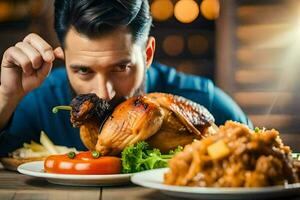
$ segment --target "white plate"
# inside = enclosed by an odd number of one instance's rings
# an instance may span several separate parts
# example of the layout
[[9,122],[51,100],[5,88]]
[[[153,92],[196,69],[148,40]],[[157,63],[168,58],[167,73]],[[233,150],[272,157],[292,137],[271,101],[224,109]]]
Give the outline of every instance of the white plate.
[[277,186],[258,188],[215,188],[177,186],[172,186],[163,184],[163,174],[169,169],[165,168],[163,169],[159,169],[146,171],[138,173],[132,175],[131,180],[135,184],[146,187],[159,190],[164,193],[171,196],[188,198],[193,199],[249,199],[260,199],[275,198],[291,196],[300,196],[300,184],[289,184],[285,186]]
[[85,186],[104,186],[123,185],[129,183],[130,183],[130,178],[131,174],[123,174],[101,175],[78,175],[64,174],[60,174],[48,173],[44,172],[44,161],[34,161],[36,162],[31,162],[20,165],[17,170],[21,173],[27,175],[42,178],[46,178],[49,182],[62,185]]

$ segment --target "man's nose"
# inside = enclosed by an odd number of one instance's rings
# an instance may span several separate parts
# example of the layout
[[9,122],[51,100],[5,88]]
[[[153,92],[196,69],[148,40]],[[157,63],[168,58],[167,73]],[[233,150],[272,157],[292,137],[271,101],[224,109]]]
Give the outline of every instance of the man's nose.
[[94,84],[93,93],[95,93],[98,97],[106,100],[110,100],[113,99],[116,93],[113,87],[113,85],[110,81],[105,78],[107,77],[100,76],[97,78],[97,82],[98,83]]

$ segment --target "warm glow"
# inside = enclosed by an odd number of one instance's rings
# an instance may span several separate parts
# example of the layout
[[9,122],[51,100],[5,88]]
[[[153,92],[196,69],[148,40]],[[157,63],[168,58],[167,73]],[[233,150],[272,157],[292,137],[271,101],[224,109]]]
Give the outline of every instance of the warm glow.
[[169,35],[171,36],[167,36],[163,42],[162,46],[165,53],[171,56],[175,56],[178,55],[183,52],[184,46],[184,40],[182,36],[174,35]]
[[209,46],[208,40],[203,36],[201,35],[193,35],[188,38],[188,48],[191,53],[195,55],[199,55],[204,53],[208,50]]
[[176,68],[178,71],[190,74],[198,74],[199,72],[199,67],[201,67],[201,64],[200,66],[198,62],[196,66],[195,62],[189,61],[182,61],[184,62],[180,63],[178,67]]
[[11,7],[10,4],[9,4],[6,2],[0,2],[0,21],[2,21],[6,20],[9,16],[11,11]]
[[171,0],[155,0],[151,5],[151,12],[154,19],[159,21],[163,21],[168,19],[173,16],[173,4]]
[[174,9],[174,14],[177,20],[183,23],[190,23],[192,22],[198,17],[199,13],[199,8],[197,3],[193,0],[181,0],[177,2]]
[[[300,59],[299,61],[300,53],[300,19],[298,7],[291,2],[290,10],[291,18],[283,22],[282,19],[275,23],[244,25],[237,34],[240,40],[247,41],[247,47],[246,47],[237,55],[243,59],[251,59],[251,54],[255,56],[255,52],[261,51],[266,53],[252,57],[252,63],[257,65],[257,67],[261,67],[262,65],[270,66],[270,70],[274,69],[275,73],[265,71],[263,75],[260,71],[258,78],[253,74],[258,83],[265,81],[271,80],[275,93],[271,95],[270,100],[268,100],[268,108],[266,105],[265,117],[266,119],[274,115],[272,112],[280,103],[283,93],[288,91],[289,93],[298,87]],[[243,74],[239,73],[237,79],[243,79]],[[254,77],[248,80],[253,81]],[[270,52],[268,57],[266,52]],[[248,51],[248,54],[244,52],[243,51]],[[275,17],[280,15],[278,13]],[[275,53],[271,54],[273,50]],[[268,59],[264,61],[267,56]],[[276,71],[278,75],[276,76]]]
[[220,10],[220,5],[219,0],[203,0],[201,4],[200,9],[202,13],[202,14],[206,19],[213,20],[217,18],[218,18]]

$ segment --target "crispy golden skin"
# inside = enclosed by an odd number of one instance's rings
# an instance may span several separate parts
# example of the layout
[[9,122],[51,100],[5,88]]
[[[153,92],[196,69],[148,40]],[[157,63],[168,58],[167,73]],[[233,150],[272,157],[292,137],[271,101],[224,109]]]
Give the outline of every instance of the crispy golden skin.
[[98,138],[96,149],[105,155],[117,155],[127,146],[143,140],[147,141],[151,146],[159,149],[163,152],[165,152],[175,148],[180,145],[184,146],[185,145],[192,142],[195,139],[200,139],[206,130],[214,120],[210,113],[203,107],[184,98],[172,95],[161,93],[152,93],[145,95],[131,98],[116,107],[110,118],[105,123]]
[[80,137],[84,145],[90,150],[95,150],[95,148],[97,141],[99,133],[98,123],[91,121],[91,122],[87,122],[80,126]]
[[104,155],[108,154],[113,155],[119,154],[125,147],[131,144],[134,144],[139,141],[145,140],[155,134],[161,126],[164,118],[164,113],[160,106],[143,95],[139,97],[131,98],[121,104],[117,106],[112,114],[107,120],[103,126],[101,131],[98,137],[98,141],[96,146],[96,150],[100,151]]

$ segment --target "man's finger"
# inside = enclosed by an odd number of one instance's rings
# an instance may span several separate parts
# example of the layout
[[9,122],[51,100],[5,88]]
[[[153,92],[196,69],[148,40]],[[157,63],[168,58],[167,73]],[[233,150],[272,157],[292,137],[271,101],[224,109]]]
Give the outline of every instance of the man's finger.
[[23,72],[28,75],[32,74],[33,71],[32,64],[29,58],[20,48],[16,47],[11,47],[5,51],[3,58],[2,67],[5,67],[10,68],[18,66],[21,67]]
[[53,64],[52,62],[48,63],[49,62],[44,62],[41,68],[36,71],[38,72],[36,72],[39,79],[40,80],[44,80],[46,76],[48,76],[50,74]]
[[64,53],[62,48],[61,47],[57,47],[56,49],[55,47],[54,53],[55,57],[59,59],[64,60]]
[[25,37],[23,41],[28,43],[32,45],[35,49],[37,49],[42,56],[45,62],[53,62],[55,58],[54,55],[52,47],[43,39],[38,35],[33,33],[31,33]]
[[36,69],[40,68],[43,62],[43,60],[41,54],[33,47],[29,44],[25,42],[20,42],[15,45],[15,46],[21,49],[29,58],[32,64],[32,66],[35,70]]

